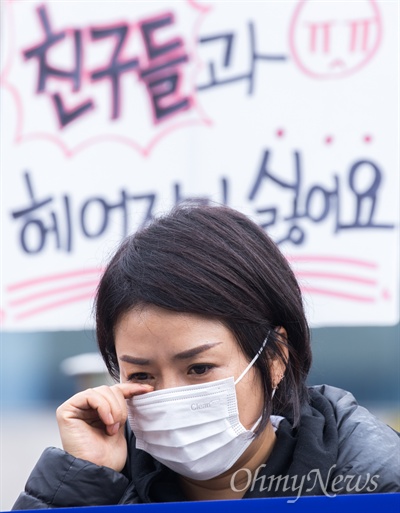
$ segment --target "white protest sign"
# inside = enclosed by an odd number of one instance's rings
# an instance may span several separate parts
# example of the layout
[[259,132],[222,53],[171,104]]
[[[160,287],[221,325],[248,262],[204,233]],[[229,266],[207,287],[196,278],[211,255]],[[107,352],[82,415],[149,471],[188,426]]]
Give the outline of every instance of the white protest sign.
[[302,288],[311,325],[391,325],[399,320],[399,157],[398,153],[399,65],[398,3],[390,1],[192,1],[21,1],[2,2],[1,118],[2,226],[2,282],[1,309],[2,329],[10,331],[80,329],[93,327],[92,301],[102,269],[122,238],[183,199],[193,197],[226,204],[247,213],[273,237],[291,263]]

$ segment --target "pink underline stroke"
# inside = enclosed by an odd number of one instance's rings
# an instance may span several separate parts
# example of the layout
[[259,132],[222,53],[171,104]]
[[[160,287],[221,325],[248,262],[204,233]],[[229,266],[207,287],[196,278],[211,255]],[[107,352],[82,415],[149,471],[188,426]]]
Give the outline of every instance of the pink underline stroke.
[[332,290],[322,289],[313,287],[309,287],[301,287],[302,293],[310,294],[323,295],[334,297],[347,300],[358,302],[367,302],[371,303],[376,302],[376,298],[369,296],[363,296],[341,292]]
[[12,292],[19,289],[35,285],[57,280],[70,278],[94,273],[101,274],[102,270],[101,268],[92,268],[94,269],[80,270],[63,273],[60,273],[27,280],[10,285],[6,288],[8,292]]
[[302,277],[319,278],[339,280],[350,281],[367,285],[372,285],[374,286],[378,284],[376,280],[360,277],[349,275],[334,273],[322,272],[304,271],[295,272],[296,277],[304,278]]
[[9,304],[11,306],[16,306],[40,299],[46,297],[59,294],[73,290],[77,290],[75,289],[90,287],[92,290],[95,289],[99,282],[98,280],[93,280],[88,282],[80,283],[63,287],[56,288],[29,295],[19,299],[11,301]]
[[85,301],[94,297],[93,291],[91,294],[83,294],[78,296],[74,296],[69,298],[46,304],[46,305],[29,310],[15,316],[15,320],[21,320],[28,317],[53,309],[75,302]]
[[369,261],[356,259],[345,257],[341,257],[318,255],[301,255],[291,256],[286,255],[287,260],[291,262],[328,262],[354,265],[376,269],[378,267],[377,263]]

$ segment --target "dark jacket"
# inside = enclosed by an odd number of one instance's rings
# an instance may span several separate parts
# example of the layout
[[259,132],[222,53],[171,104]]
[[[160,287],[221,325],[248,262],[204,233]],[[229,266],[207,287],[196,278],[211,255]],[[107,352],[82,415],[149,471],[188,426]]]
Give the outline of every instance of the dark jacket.
[[[300,424],[295,430],[285,418],[280,422],[273,451],[268,460],[251,478],[251,485],[244,498],[281,496],[293,497],[293,501],[305,495],[333,495],[347,493],[376,493],[400,491],[400,439],[397,433],[358,404],[349,392],[326,385],[309,387],[310,401],[303,407]],[[129,455],[127,463],[122,473],[76,458],[57,448],[49,448],[45,450],[29,477],[25,489],[14,504],[13,509],[38,509],[62,507],[89,506],[154,502],[185,501],[177,475],[144,452],[135,448],[134,436],[130,431],[128,435]]]

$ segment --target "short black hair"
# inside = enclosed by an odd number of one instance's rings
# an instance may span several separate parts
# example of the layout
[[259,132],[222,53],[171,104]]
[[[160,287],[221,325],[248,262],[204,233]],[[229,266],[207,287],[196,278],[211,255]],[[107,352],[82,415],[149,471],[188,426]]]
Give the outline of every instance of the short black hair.
[[[299,423],[301,405],[307,396],[306,379],[311,363],[310,333],[304,310],[300,288],[288,262],[272,239],[255,223],[243,214],[229,207],[189,202],[178,205],[167,214],[152,220],[149,225],[124,239],[106,268],[98,287],[96,299],[96,329],[99,348],[110,374],[119,381],[119,367],[115,349],[114,331],[123,314],[138,306],[154,305],[176,312],[196,314],[221,321],[234,335],[242,351],[249,361],[255,356],[269,332],[268,343],[255,364],[261,375],[264,390],[265,406],[260,427],[264,426],[272,413],[289,417],[295,426]],[[272,386],[269,370],[269,362],[278,356],[285,364],[285,375],[271,402]],[[287,333],[286,341],[277,332],[278,327],[284,327]],[[288,348],[287,362],[282,351],[282,344]]]

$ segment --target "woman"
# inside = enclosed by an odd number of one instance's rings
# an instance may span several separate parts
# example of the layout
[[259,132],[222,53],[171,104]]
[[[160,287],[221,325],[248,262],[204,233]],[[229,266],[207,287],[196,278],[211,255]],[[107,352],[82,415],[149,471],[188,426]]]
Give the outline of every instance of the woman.
[[182,205],[124,241],[106,269],[99,285],[96,304],[96,328],[99,347],[108,369],[118,384],[79,392],[58,408],[57,414],[63,449],[49,448],[43,453],[14,509],[284,496],[296,499],[306,495],[400,491],[399,435],[360,406],[349,392],[325,385],[307,388],[305,383],[311,362],[310,338],[299,286],[285,258],[264,231],[242,214],[224,206]]

